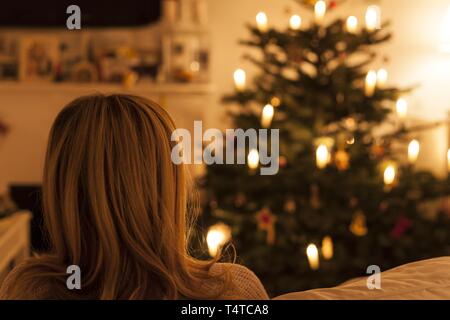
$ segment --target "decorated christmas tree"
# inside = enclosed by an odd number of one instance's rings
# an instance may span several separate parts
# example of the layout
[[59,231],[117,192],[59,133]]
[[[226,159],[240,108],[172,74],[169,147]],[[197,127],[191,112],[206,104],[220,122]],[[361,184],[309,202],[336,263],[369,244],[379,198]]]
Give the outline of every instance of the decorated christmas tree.
[[407,105],[405,98],[411,90],[387,86],[386,57],[379,57],[373,49],[391,39],[387,23],[380,23],[380,11],[373,5],[366,10],[364,26],[359,27],[357,17],[328,21],[327,14],[341,3],[334,1],[295,1],[311,10],[311,21],[307,26],[298,14],[291,17],[287,28],[280,30],[270,27],[265,12],[258,13],[255,25],[248,25],[251,37],[241,42],[244,46],[259,49],[260,56],[247,55],[246,59],[260,70],[251,83],[246,82],[245,71],[240,69],[235,72],[236,91],[223,98],[235,128],[279,129],[279,172],[275,175],[260,175],[250,168],[258,164],[258,150],[248,151],[248,165],[210,165],[200,182],[206,195],[202,220],[212,256],[229,238],[236,250],[238,261],[253,269],[272,294],[336,285],[351,278],[366,275],[367,266],[376,265],[383,270],[415,260],[450,254],[450,219],[443,207],[431,205],[449,193],[448,183],[416,168],[415,164],[420,151],[420,133],[429,127],[414,127],[406,121]]

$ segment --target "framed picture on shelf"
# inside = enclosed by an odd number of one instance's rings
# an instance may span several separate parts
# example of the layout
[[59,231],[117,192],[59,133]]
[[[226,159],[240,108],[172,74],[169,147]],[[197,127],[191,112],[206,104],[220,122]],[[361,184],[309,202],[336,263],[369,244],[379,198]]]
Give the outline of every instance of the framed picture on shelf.
[[49,36],[27,36],[20,40],[19,59],[19,81],[49,81],[53,80],[57,72],[59,61],[59,42],[57,38]]

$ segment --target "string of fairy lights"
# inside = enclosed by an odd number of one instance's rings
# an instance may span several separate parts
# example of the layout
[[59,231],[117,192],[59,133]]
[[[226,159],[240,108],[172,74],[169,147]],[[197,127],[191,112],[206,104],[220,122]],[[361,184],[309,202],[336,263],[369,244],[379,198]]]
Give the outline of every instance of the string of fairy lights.
[[[231,229],[223,223],[218,223],[209,228],[206,239],[210,255],[214,257],[219,253],[221,249],[231,238]],[[306,253],[309,265],[312,270],[318,270],[320,263],[320,255],[325,261],[333,258],[333,242],[331,236],[324,236],[320,248],[320,253],[317,245],[312,243],[307,246]],[[364,92],[367,97],[373,96],[377,89],[385,88],[389,77],[388,71],[383,68],[376,70],[369,70],[365,78]],[[276,108],[282,104],[278,97],[272,97],[269,102],[262,108],[261,117],[261,127],[269,129],[276,112]],[[332,157],[330,145],[326,142],[317,144],[315,155],[317,168],[322,171],[330,164]],[[368,31],[375,31],[381,25],[381,9],[377,6],[372,5],[367,7],[365,14],[365,23],[364,28]],[[384,166],[383,177],[384,184],[389,187],[395,183],[397,172],[396,163],[389,162]],[[247,75],[245,70],[238,68],[233,73],[235,91],[244,92],[247,87]],[[314,23],[323,24],[327,10],[327,4],[324,0],[315,1],[314,10]],[[418,159],[420,151],[420,142],[416,139],[412,139],[408,145],[407,155],[409,164],[415,164]],[[400,97],[395,104],[395,113],[400,122],[404,122],[408,114],[408,102],[404,97]],[[256,26],[261,33],[269,32],[269,19],[265,12],[261,11],[256,14]],[[346,20],[345,28],[348,33],[357,34],[361,29],[357,16],[349,16]],[[256,170],[260,163],[258,150],[250,149],[247,158],[247,165],[250,170]],[[289,18],[288,24],[291,30],[301,30],[303,21],[301,16],[294,14]],[[450,171],[450,148],[447,153],[448,167]],[[355,140],[346,142],[352,144]],[[354,228],[359,226],[356,222]]]

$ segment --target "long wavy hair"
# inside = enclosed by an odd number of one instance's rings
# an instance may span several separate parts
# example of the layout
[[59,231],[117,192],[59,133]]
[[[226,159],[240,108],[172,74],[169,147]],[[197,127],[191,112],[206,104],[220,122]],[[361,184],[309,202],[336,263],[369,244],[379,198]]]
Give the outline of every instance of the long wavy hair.
[[[210,268],[217,260],[201,261],[193,258],[189,253],[189,235],[196,216],[187,210],[187,197],[185,169],[183,165],[175,165],[171,160],[171,135],[175,128],[173,121],[164,109],[155,103],[141,97],[126,95],[93,95],[79,98],[70,103],[59,113],[50,132],[43,179],[43,199],[45,223],[52,249],[50,253],[29,259],[14,270],[5,294],[8,298],[101,299],[176,299],[180,298],[209,299],[223,297],[230,283],[227,272],[211,275]],[[81,290],[68,290],[66,284],[66,268],[70,265],[79,265],[82,276]],[[205,288],[205,283],[214,284]]]

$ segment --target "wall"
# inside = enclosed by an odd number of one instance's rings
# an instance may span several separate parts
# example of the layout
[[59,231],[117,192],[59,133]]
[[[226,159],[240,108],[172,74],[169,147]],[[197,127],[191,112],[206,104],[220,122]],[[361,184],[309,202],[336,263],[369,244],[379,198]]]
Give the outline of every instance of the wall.
[[[396,38],[380,50],[390,56],[390,61],[386,67],[390,71],[390,82],[397,85],[421,85],[409,98],[411,113],[414,117],[425,119],[445,119],[449,106],[449,97],[448,86],[450,74],[450,55],[441,54],[438,49],[443,15],[449,3],[447,0],[383,0],[374,2],[381,4],[383,17],[393,20],[392,29]],[[246,50],[238,45],[238,40],[247,37],[245,23],[253,21],[257,12],[263,10],[268,14],[270,23],[280,27],[286,26],[290,14],[287,9],[301,14],[305,22],[311,19],[311,13],[300,11],[293,0],[208,0],[212,54],[212,81],[217,89],[213,96],[212,100],[197,98],[198,102],[210,119],[210,126],[226,127],[227,123],[224,119],[224,109],[220,102],[220,97],[233,89],[232,73],[238,67],[245,67],[251,77],[252,69],[241,57]],[[11,126],[12,132],[4,142],[0,141],[0,186],[13,182],[39,182],[41,173],[46,141],[49,128],[58,110],[74,96],[56,92],[52,94],[38,97],[26,93],[16,94],[3,90],[0,82],[0,114]],[[424,137],[419,166],[430,168],[440,175],[445,174],[445,154],[447,147],[446,130],[441,128]],[[135,41],[153,46],[157,41],[157,29],[153,27],[109,32],[98,31],[114,37],[131,38]],[[334,13],[345,16],[353,14],[363,21],[365,7],[371,2],[363,0],[347,0],[345,4]],[[176,94],[172,102],[177,108],[173,110],[174,116],[183,119],[191,119],[192,116],[184,117],[190,108],[184,105],[184,97]]]

